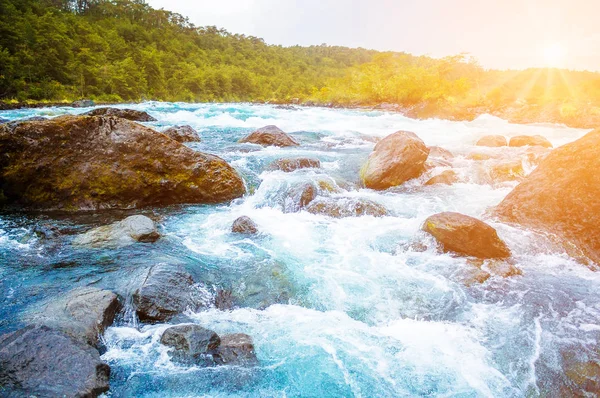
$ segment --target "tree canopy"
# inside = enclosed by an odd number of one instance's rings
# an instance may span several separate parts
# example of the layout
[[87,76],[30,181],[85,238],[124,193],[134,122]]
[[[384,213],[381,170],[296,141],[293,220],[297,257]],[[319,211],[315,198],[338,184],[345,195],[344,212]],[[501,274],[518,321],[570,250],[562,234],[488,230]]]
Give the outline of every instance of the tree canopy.
[[538,106],[551,104],[565,114],[575,114],[580,107],[596,106],[600,101],[600,74],[552,69],[533,69],[522,71],[500,71],[484,69],[468,56],[459,55],[438,59],[401,53],[323,45],[309,47],[268,45],[260,38],[231,33],[213,26],[196,27],[183,15],[152,8],[142,0],[0,0],[0,99],[33,100],[67,100],[89,98],[107,102],[153,100],[200,102],[211,101],[287,101],[294,99],[343,104],[373,104],[385,102],[408,106],[434,104],[438,107],[502,107],[524,104]]

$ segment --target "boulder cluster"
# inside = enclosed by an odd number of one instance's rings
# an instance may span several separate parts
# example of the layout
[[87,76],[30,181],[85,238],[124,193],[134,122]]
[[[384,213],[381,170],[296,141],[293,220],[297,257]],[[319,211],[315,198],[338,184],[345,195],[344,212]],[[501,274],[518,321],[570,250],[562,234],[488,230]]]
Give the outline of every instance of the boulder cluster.
[[[137,122],[157,121],[147,113],[128,109],[98,108],[81,115],[0,124],[0,209],[79,211],[105,209],[131,210],[148,206],[199,203],[204,204],[229,202],[246,194],[245,183],[239,173],[222,158],[193,150],[181,143],[200,142],[200,135],[190,126],[174,126],[159,133]],[[23,317],[28,326],[0,337],[0,388],[10,396],[71,396],[94,397],[109,390],[110,367],[99,358],[102,333],[112,324],[124,301],[131,302],[139,321],[147,323],[177,323],[165,329],[159,341],[168,348],[172,360],[183,365],[208,366],[254,366],[259,364],[252,337],[243,333],[219,334],[198,324],[179,323],[184,313],[210,308],[229,309],[234,305],[231,292],[219,291],[212,302],[207,302],[193,276],[180,265],[158,263],[147,269],[131,297],[118,297],[114,292],[93,287],[75,288]],[[600,129],[570,144],[554,149],[546,137],[489,135],[477,140],[478,151],[464,157],[475,162],[487,162],[486,175],[494,182],[521,181],[490,213],[496,220],[558,235],[592,261],[600,262],[600,175],[596,171],[600,166]],[[414,132],[398,131],[378,141],[359,173],[362,186],[372,190],[437,189],[464,181],[453,167],[455,155],[442,147],[428,147]],[[507,277],[521,275],[514,265],[510,248],[490,223],[454,211],[430,215],[421,226],[424,241],[431,241],[438,251],[465,258],[476,269],[471,281],[482,284],[491,274]],[[381,218],[392,213],[383,205],[368,199],[344,196],[336,181],[316,180],[292,183],[280,200],[284,212],[305,211],[314,215],[335,218],[368,216]],[[93,228],[72,238],[72,245],[92,249],[154,244],[162,238],[159,224],[149,216],[137,214],[108,225]],[[238,141],[253,147],[295,147],[301,144],[276,126],[264,126]],[[280,158],[265,166],[267,172],[309,176],[322,167],[319,158]],[[233,220],[231,233],[245,240],[262,236],[259,225],[245,215]],[[527,176],[521,159],[506,159],[485,148],[513,147],[527,155],[527,159],[540,165]],[[48,227],[35,233],[51,236],[57,232]],[[73,106],[92,106],[84,102]]]

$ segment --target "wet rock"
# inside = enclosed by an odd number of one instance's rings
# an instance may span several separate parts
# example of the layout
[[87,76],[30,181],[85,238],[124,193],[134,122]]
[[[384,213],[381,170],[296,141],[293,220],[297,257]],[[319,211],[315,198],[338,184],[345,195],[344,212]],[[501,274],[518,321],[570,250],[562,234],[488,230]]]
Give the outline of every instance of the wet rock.
[[123,119],[108,117],[64,116],[47,121],[21,123],[12,130],[0,124],[0,189],[4,194],[4,206],[22,209],[75,211],[77,210],[126,209],[155,205],[165,205],[181,203],[216,203],[228,201],[243,195],[245,191],[243,181],[235,170],[223,160],[215,156],[194,151],[142,125]]
[[501,135],[488,135],[481,138],[477,141],[476,146],[495,147],[499,147],[508,146],[508,143],[507,138]]
[[300,211],[305,208],[317,197],[319,190],[311,181],[306,183],[296,184],[291,187],[287,193],[283,204],[284,212],[288,213]]
[[85,107],[90,107],[95,106],[95,102],[93,100],[85,99],[83,100],[78,100],[71,103],[71,106],[76,108]]
[[470,152],[466,157],[466,159],[478,161],[483,161],[487,160],[492,159],[495,157],[491,155],[486,153],[478,152]]
[[0,119],[0,124],[8,123],[9,121],[9,119],[1,118]]
[[47,240],[54,240],[60,238],[62,234],[61,233],[58,227],[50,224],[37,224],[33,229],[33,234],[40,239]]
[[525,175],[525,170],[524,172],[522,161],[518,160],[512,161],[505,161],[496,163],[491,165],[489,171],[490,176],[492,181],[496,182],[513,181],[518,181],[522,179]]
[[272,163],[269,167],[272,170],[280,170],[286,172],[291,172],[299,169],[312,168],[320,168],[320,162],[318,159],[304,158],[295,158],[291,159],[280,159]]
[[215,363],[219,365],[242,366],[252,366],[258,363],[252,338],[246,334],[238,333],[236,334],[230,334],[221,336],[220,344],[215,353],[214,356]]
[[290,136],[274,125],[270,125],[261,128],[243,138],[238,142],[243,143],[252,143],[264,146],[276,146],[280,147],[299,146],[299,144]]
[[174,361],[186,364],[209,365],[213,364],[213,352],[218,348],[221,341],[219,337],[215,332],[194,324],[187,324],[185,325],[179,325],[168,328],[163,334],[160,341],[164,345],[174,348],[170,353],[171,357]]
[[28,118],[20,119],[9,122],[6,123],[5,126],[9,131],[13,131],[19,126],[26,123],[33,122],[37,122],[49,120],[45,117],[39,116],[34,116]]
[[442,184],[451,185],[459,181],[458,175],[452,170],[446,170],[438,175],[431,178],[424,184],[427,186],[438,184]]
[[96,248],[107,247],[123,247],[138,242],[144,242],[149,243],[154,242],[160,238],[156,225],[152,219],[142,215],[135,215],[118,222],[108,225],[95,228],[83,234],[76,237],[73,241],[74,245],[88,246]]
[[575,361],[572,355],[563,355],[565,362],[563,366],[564,374],[567,379],[567,384],[563,387],[562,396],[579,396],[583,397],[588,396],[593,396],[595,397],[600,395],[600,363],[593,361]]
[[480,259],[471,259],[467,262],[471,265],[480,269],[485,272],[495,276],[499,276],[505,278],[522,275],[522,271],[513,264],[511,260],[497,259],[490,259],[486,260]]
[[530,175],[525,178],[495,209],[493,213],[504,221],[517,223],[530,228],[546,231],[563,239],[566,246],[574,244],[595,262],[600,262],[600,178],[600,155],[598,151],[600,147],[600,130],[596,130],[576,141],[553,150]]
[[42,309],[31,315],[31,323],[42,324],[65,333],[76,339],[94,346],[98,345],[98,339],[105,329],[112,324],[115,317],[121,306],[117,296],[113,292],[92,287],[84,287],[75,289],[45,305]]
[[458,213],[448,212],[444,212],[429,217],[425,222],[422,228],[424,231],[430,233],[442,246],[444,251],[481,258],[507,258],[511,255],[510,251],[506,245],[498,236],[496,230],[487,224],[475,218]]
[[249,217],[245,216],[241,216],[234,221],[232,227],[232,233],[250,234],[254,234],[258,233],[258,228],[256,224]]
[[532,146],[540,146],[548,148],[552,148],[553,146],[545,137],[538,135],[533,136],[515,136],[510,139],[509,146],[513,147]]
[[88,112],[84,113],[84,115],[91,116],[111,116],[126,119],[131,121],[148,122],[156,121],[157,120],[146,112],[129,109],[122,109],[107,107],[101,107]]
[[429,149],[420,138],[411,132],[400,131],[386,137],[376,145],[367,162],[361,171],[361,178],[365,186],[372,189],[383,190],[395,186],[400,185],[409,180],[420,176],[425,170],[425,163],[429,153]]
[[476,285],[485,283],[491,276],[489,273],[474,265],[468,265],[465,269],[461,270],[455,276],[458,280],[460,282],[466,286],[469,287]]
[[454,154],[450,151],[441,147],[437,146],[430,146],[429,149],[430,150],[429,155],[430,158],[436,158],[445,160],[450,161],[454,158]]
[[367,199],[347,198],[319,198],[312,201],[306,208],[309,213],[324,215],[336,218],[367,216],[372,216],[379,217],[388,215],[387,209],[383,206]]
[[169,128],[161,133],[165,135],[174,140],[182,143],[187,142],[200,142],[201,140],[198,134],[195,129],[188,125],[182,126],[176,126]]
[[60,332],[44,326],[28,326],[22,329],[12,333],[0,336],[0,388],[2,396],[77,397],[96,397],[109,389],[110,367],[100,360],[98,351],[89,345],[83,344]]
[[215,296],[215,307],[221,311],[225,311],[230,310],[234,308],[234,301],[233,294],[231,290],[218,289]]
[[188,308],[195,310],[203,306],[202,302],[194,297],[194,281],[191,275],[184,271],[181,267],[159,264],[150,269],[140,288],[136,290],[133,296],[133,301],[136,308],[136,312],[140,320],[154,322],[164,322],[181,313]]

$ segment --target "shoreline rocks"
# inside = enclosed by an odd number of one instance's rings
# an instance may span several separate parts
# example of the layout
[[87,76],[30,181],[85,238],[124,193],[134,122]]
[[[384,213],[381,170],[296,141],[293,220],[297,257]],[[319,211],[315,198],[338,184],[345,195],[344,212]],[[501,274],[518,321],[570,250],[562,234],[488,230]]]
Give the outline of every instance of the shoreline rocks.
[[70,211],[112,209],[128,209],[154,205],[167,205],[183,203],[223,203],[242,196],[245,192],[243,180],[229,164],[219,157],[194,151],[179,143],[142,125],[123,119],[111,117],[65,116],[46,121],[21,123],[12,130],[0,124],[0,195],[5,207],[29,210],[55,210]]
[[259,129],[239,140],[239,143],[251,143],[266,146],[275,146],[282,147],[299,146],[299,143],[276,126],[272,125],[268,125]]
[[418,136],[412,132],[400,131],[386,137],[377,144],[361,171],[361,179],[367,188],[379,190],[384,190],[394,186],[400,185],[409,180],[420,176],[425,170],[425,163],[428,157],[430,150]]
[[448,252],[485,259],[501,259],[510,257],[511,253],[509,249],[503,241],[499,238],[495,229],[482,221],[475,218],[458,213],[450,212],[445,212],[431,216],[427,218],[422,228],[426,232],[430,234],[441,244],[443,251]]

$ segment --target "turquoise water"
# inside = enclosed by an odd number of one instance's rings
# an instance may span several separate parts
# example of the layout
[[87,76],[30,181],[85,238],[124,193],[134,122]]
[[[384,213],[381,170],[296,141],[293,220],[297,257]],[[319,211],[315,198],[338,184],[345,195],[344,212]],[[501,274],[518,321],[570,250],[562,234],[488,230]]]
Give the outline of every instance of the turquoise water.
[[[111,397],[373,397],[424,396],[485,397],[556,396],[566,382],[564,356],[571,355],[582,361],[599,360],[600,318],[600,276],[581,265],[543,236],[489,220],[512,250],[522,276],[505,279],[497,276],[482,284],[465,285],[463,276],[470,268],[465,259],[437,253],[430,238],[419,231],[426,217],[441,211],[457,211],[481,218],[515,186],[514,182],[493,184],[486,178],[482,163],[466,159],[478,137],[488,134],[543,134],[556,146],[578,139],[585,131],[550,125],[514,125],[486,115],[471,122],[419,121],[388,113],[316,108],[282,109],[267,105],[233,104],[179,104],[153,102],[123,106],[148,111],[159,121],[145,124],[158,130],[187,123],[199,131],[203,141],[187,146],[224,157],[244,176],[251,194],[230,204],[214,206],[176,206],[135,211],[71,215],[43,214],[0,214],[0,222],[0,333],[22,327],[24,314],[41,303],[77,286],[90,285],[111,289],[126,299],[126,311],[105,334],[102,357],[112,368]],[[231,367],[197,368],[173,364],[158,339],[167,325],[143,325],[136,322],[128,300],[148,268],[159,262],[183,265],[200,283],[198,288],[209,302],[217,289],[232,289],[237,309],[223,312],[215,309],[187,314],[185,318],[221,333],[244,332],[253,336],[261,366],[249,369]],[[374,140],[399,130],[415,131],[428,145],[440,145],[457,155],[451,165],[466,182],[448,186],[423,187],[426,176],[384,193],[359,188],[358,172],[374,145]],[[324,180],[337,189],[333,196],[370,199],[390,209],[390,216],[336,219],[294,211],[286,193],[297,184]],[[133,214],[146,214],[158,220],[163,238],[153,244],[141,243],[117,249],[84,249],[70,244],[76,234]],[[302,143],[299,148],[258,148],[235,143],[255,128],[274,123]],[[323,169],[286,173],[266,170],[274,159],[301,156],[320,158]],[[48,108],[0,112],[0,117],[11,119],[84,112],[88,109]],[[256,237],[235,236],[229,233],[232,221],[243,214],[252,217],[262,233]],[[31,232],[42,224],[57,225],[63,236],[46,242]],[[427,251],[416,250],[415,242],[428,243]],[[510,148],[483,150],[509,153]],[[525,170],[533,169],[523,154]],[[448,168],[441,166],[432,171],[433,175]]]

